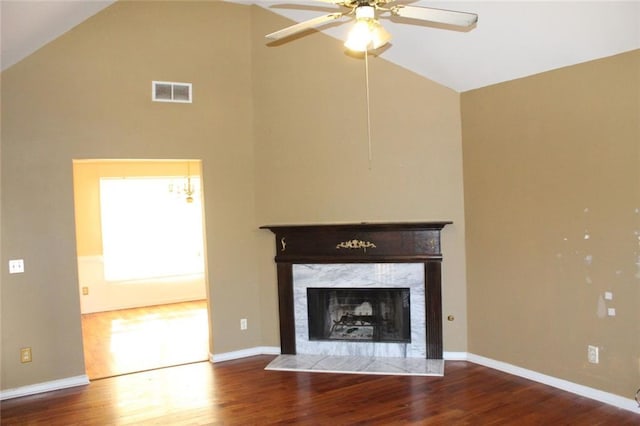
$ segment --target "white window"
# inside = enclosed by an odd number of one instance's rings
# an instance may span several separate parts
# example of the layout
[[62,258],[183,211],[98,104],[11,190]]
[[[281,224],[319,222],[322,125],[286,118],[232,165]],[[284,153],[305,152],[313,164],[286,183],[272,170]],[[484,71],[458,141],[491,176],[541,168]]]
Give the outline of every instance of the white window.
[[110,281],[122,281],[196,274],[204,273],[202,212],[200,184],[199,178],[193,177],[188,180],[193,195],[189,201],[187,178],[128,178],[100,178],[100,191],[103,250],[105,280]]

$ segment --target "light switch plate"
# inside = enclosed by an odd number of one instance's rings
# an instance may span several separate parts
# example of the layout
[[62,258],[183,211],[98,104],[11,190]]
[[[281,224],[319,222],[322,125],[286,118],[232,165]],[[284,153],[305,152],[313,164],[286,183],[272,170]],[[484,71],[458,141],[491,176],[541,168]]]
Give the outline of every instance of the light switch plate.
[[12,274],[20,273],[24,273],[24,260],[22,259],[16,259],[12,260],[9,260],[9,273]]

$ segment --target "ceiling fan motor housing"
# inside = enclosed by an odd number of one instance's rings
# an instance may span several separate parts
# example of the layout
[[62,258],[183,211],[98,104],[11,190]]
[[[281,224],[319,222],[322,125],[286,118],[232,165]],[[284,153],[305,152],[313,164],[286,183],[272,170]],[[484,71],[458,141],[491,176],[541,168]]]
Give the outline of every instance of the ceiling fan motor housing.
[[375,9],[373,6],[365,5],[363,6],[357,6],[355,10],[356,18],[356,20],[370,20],[375,19]]

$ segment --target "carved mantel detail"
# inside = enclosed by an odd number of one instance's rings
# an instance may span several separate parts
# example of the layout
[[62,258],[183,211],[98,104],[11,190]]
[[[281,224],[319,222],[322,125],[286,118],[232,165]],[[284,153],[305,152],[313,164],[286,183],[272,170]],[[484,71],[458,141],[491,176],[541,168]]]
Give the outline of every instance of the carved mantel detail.
[[367,248],[376,248],[376,245],[371,242],[354,239],[350,240],[341,242],[336,245],[336,249],[362,249],[365,253]]

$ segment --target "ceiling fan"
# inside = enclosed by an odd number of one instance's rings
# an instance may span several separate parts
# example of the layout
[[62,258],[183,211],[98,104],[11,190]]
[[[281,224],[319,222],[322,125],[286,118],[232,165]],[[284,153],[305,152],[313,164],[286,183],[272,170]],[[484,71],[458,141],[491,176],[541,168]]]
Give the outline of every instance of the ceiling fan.
[[398,0],[314,0],[334,4],[347,9],[348,11],[331,13],[298,23],[266,35],[266,38],[275,41],[280,40],[344,17],[355,18],[356,22],[349,34],[344,45],[351,51],[364,52],[365,68],[367,133],[369,169],[372,170],[371,119],[370,115],[368,57],[368,51],[377,49],[385,45],[391,40],[391,36],[378,21],[377,17],[406,19],[408,23],[436,24],[459,29],[472,29],[478,19],[478,14],[425,7],[413,6],[398,4]]
[[355,18],[356,24],[350,33],[345,46],[351,50],[365,52],[370,49],[377,49],[390,41],[391,35],[379,24],[377,17],[388,18],[394,17],[412,21],[445,25],[464,29],[473,27],[478,19],[478,14],[425,7],[397,4],[396,0],[314,0],[334,4],[349,9],[344,12],[338,12],[332,13],[307,20],[266,35],[267,39],[276,41],[344,17]]

